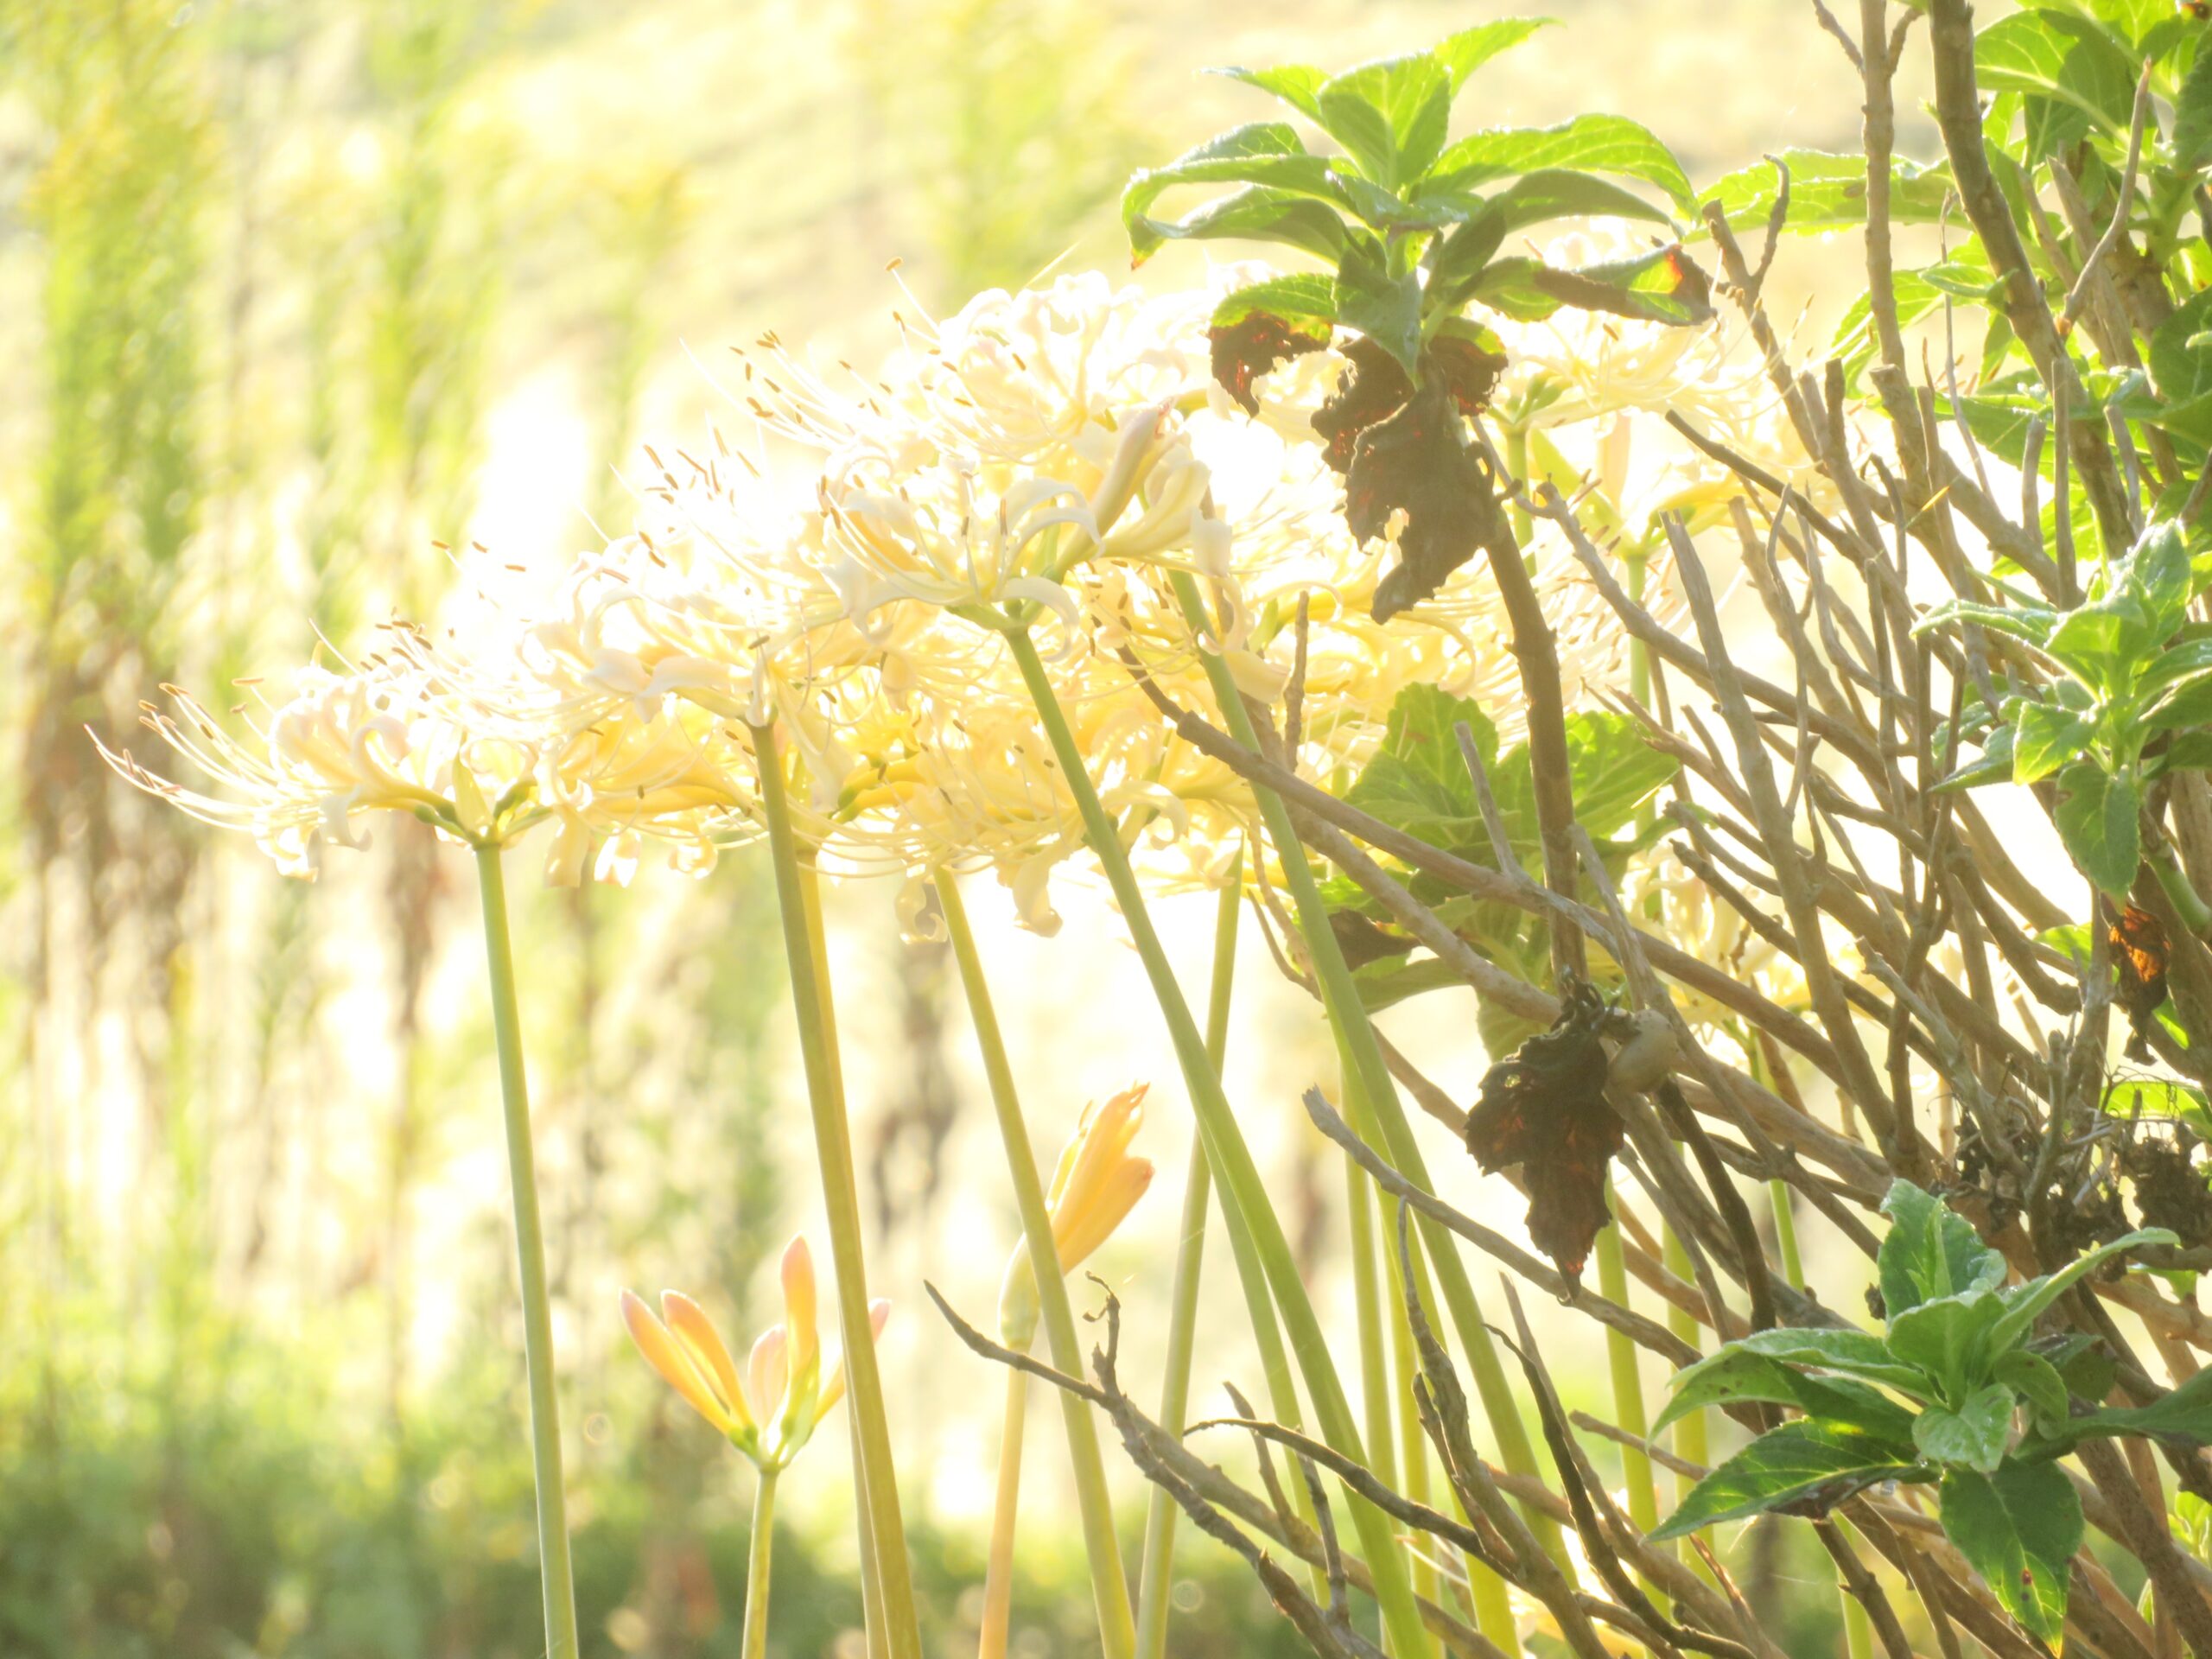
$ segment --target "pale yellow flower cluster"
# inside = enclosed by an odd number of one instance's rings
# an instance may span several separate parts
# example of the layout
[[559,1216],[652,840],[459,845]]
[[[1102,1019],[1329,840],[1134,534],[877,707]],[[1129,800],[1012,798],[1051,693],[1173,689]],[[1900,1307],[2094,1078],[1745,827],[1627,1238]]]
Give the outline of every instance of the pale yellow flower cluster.
[[[1295,359],[1260,379],[1262,416],[1251,420],[1211,381],[1207,323],[1219,294],[1263,272],[1225,270],[1211,290],[1154,298],[1087,274],[1024,293],[986,292],[945,321],[915,327],[877,374],[817,374],[771,337],[748,354],[734,394],[758,429],[753,444],[656,458],[635,532],[572,564],[552,600],[452,661],[404,630],[385,658],[350,675],[315,670],[251,740],[237,740],[194,705],[153,723],[238,798],[189,794],[114,756],[133,778],[213,821],[249,828],[289,874],[312,874],[321,841],[356,842],[359,814],[397,807],[480,842],[550,818],[550,879],[626,879],[650,845],[694,872],[760,825],[762,734],[771,730],[800,836],[829,873],[993,869],[1033,928],[1052,928],[1052,879],[1082,847],[1082,823],[1004,635],[1031,627],[1103,800],[1144,873],[1168,886],[1216,882],[1256,817],[1248,787],[1185,742],[1140,685],[1217,722],[1201,658],[1220,653],[1247,694],[1273,703],[1291,680],[1305,607],[1300,769],[1341,788],[1376,746],[1397,690],[1419,681],[1478,698],[1510,734],[1518,685],[1491,576],[1479,560],[1386,628],[1368,615],[1391,550],[1354,544],[1310,420],[1345,367],[1333,351]],[[1546,430],[1644,423],[1715,380],[1705,334],[1615,320],[1509,329],[1507,350],[1573,388],[1554,400]],[[1621,639],[1571,560],[1549,558],[1539,579],[1571,683],[1618,672]],[[1197,578],[1211,613],[1195,627],[1179,604],[1174,578]],[[1752,421],[1726,429],[1773,465],[1775,450]],[[1627,487],[1597,466],[1586,480],[1602,493]]]

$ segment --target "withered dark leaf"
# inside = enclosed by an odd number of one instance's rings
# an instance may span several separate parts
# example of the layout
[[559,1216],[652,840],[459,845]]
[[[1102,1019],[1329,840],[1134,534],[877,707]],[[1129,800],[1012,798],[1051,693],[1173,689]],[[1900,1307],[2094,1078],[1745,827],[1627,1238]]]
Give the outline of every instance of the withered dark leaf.
[[1466,1145],[1485,1173],[1520,1164],[1529,1200],[1526,1225],[1532,1243],[1552,1260],[1572,1286],[1577,1283],[1596,1236],[1611,1218],[1606,1196],[1608,1166],[1624,1142],[1625,1126],[1604,1096],[1609,1059],[1599,1036],[1608,1010],[1593,988],[1578,984],[1552,1030],[1527,1040],[1515,1055],[1489,1068],[1465,1128]]
[[1312,319],[1293,319],[1256,309],[1235,322],[1210,328],[1211,366],[1214,378],[1249,414],[1258,416],[1261,406],[1252,389],[1254,379],[1293,358],[1322,349],[1330,343],[1332,331],[1329,323]]
[[1422,359],[1424,373],[1440,376],[1462,414],[1471,419],[1487,408],[1508,360],[1503,354],[1488,350],[1471,340],[1451,334],[1441,334],[1425,350]]
[[1397,542],[1401,562],[1378,584],[1371,608],[1376,620],[1383,622],[1436,592],[1448,576],[1484,547],[1504,556],[1518,556],[1487,467],[1465,442],[1458,409],[1441,376],[1433,376],[1393,416],[1360,435],[1346,482],[1345,522],[1356,538],[1363,543],[1382,534],[1392,513],[1402,508],[1408,519]]
[[2145,1033],[2165,1000],[2170,943],[2163,925],[2154,915],[2130,903],[2109,927],[2108,936],[2117,962],[2119,1000],[2133,1028],[2126,1052],[2129,1058],[2147,1063],[2153,1056]]
[[1311,425],[1324,442],[1326,463],[1341,474],[1349,471],[1359,435],[1402,407],[1411,392],[1411,384],[1403,369],[1387,350],[1363,335],[1351,341],[1343,352],[1351,365],[1339,378],[1336,389],[1311,418]]

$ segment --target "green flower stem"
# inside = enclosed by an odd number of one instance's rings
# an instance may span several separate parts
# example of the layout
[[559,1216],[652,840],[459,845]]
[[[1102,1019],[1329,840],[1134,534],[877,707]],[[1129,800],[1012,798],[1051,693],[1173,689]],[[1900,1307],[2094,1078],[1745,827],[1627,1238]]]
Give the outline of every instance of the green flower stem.
[[[1053,1235],[1052,1221],[974,935],[955,879],[940,871],[935,883],[971,1015],[1009,1167],[1039,1296],[1039,1308],[1053,1364],[1068,1376],[1084,1376],[1085,1364]],[[1109,1659],[1130,1659],[1135,1646],[1135,1629],[1094,1416],[1090,1403],[1065,1390],[1055,1390],[1062,1405],[1103,1651]]]
[[760,1469],[748,1550],[741,1659],[763,1659],[766,1652],[775,1493],[778,1471],[765,1465]]
[[[887,1636],[881,1611],[875,1541],[868,1496],[860,1416],[855,1413],[847,1413],[848,1439],[854,1478],[855,1531],[864,1634],[868,1659],[887,1659]],[[834,1095],[842,1100],[841,1051],[830,984],[824,923],[818,874],[811,866],[801,864],[798,873],[810,956],[813,963],[818,1012]]]
[[1396,1486],[1395,1442],[1392,1424],[1390,1367],[1376,1255],[1371,1184],[1348,1154],[1342,1159],[1346,1181],[1347,1219],[1357,1337],[1361,1363],[1363,1413],[1370,1471],[1387,1485]]
[[[1167,1350],[1158,1421],[1170,1434],[1179,1434],[1187,1420],[1199,1290],[1211,1185],[1202,1135],[1194,1130],[1188,1165],[1171,1304]],[[1163,1487],[1150,1490],[1141,1554],[1136,1620],[1138,1659],[1164,1659],[1173,1583],[1174,1541],[1181,1510]],[[1207,1057],[1218,1074],[1225,1056],[1242,897],[1242,849],[1226,871],[1218,897],[1205,1039]],[[1274,1336],[1274,1351],[1287,1382],[1287,1363],[1262,1279],[1257,1286]]]
[[[1332,1025],[1353,1064],[1346,1078],[1348,1103],[1381,1128],[1385,1155],[1402,1175],[1424,1189],[1435,1190],[1353,979],[1329,924],[1327,912],[1286,807],[1274,791],[1255,786],[1254,792],[1282,865],[1284,879]],[[1541,1480],[1543,1475],[1453,1237],[1440,1224],[1423,1217],[1420,1224],[1452,1323],[1458,1332],[1503,1465],[1512,1473]],[[1224,658],[1217,652],[1201,652],[1200,657],[1230,736],[1248,748],[1257,750],[1256,733]],[[1172,578],[1186,619],[1195,632],[1211,632],[1194,577],[1179,572]],[[1532,1506],[1523,1506],[1529,1526],[1549,1553],[1565,1562],[1565,1546],[1556,1522]]]
[[475,846],[486,951],[487,971],[501,1087],[521,1292],[538,1541],[547,1651],[550,1659],[578,1659],[580,1649],[568,1527],[543,1237],[534,1169],[534,1151],[500,845],[490,842]]
[[[1649,1419],[1642,1390],[1637,1350],[1631,1338],[1608,1326],[1605,1335],[1618,1426],[1640,1440],[1648,1435]],[[1638,1447],[1624,1446],[1621,1454],[1630,1518],[1640,1532],[1649,1534],[1657,1523],[1657,1502],[1653,1470],[1649,1456]],[[1628,1306],[1628,1286],[1619,1224],[1615,1220],[1599,1232],[1594,1246],[1600,1294],[1619,1306]],[[1609,1181],[1609,1207],[1618,1206],[1618,1198],[1611,1193]],[[1656,1597],[1661,1593],[1647,1582],[1646,1592]]]
[[987,1558],[982,1613],[979,1622],[978,1659],[1005,1659],[1010,1628],[1013,1557],[1017,1522],[1028,1378],[1025,1372],[1008,1368],[1000,1441],[993,1521]]
[[875,1555],[879,1599],[890,1659],[920,1659],[921,1644],[880,1374],[868,1311],[858,1198],[852,1169],[849,1134],[833,1039],[823,1014],[830,982],[818,970],[807,918],[807,902],[772,727],[752,727],[789,971],[830,1236],[849,1402],[859,1432],[864,1478],[861,1491]]
[[[1103,869],[1152,984],[1185,1080],[1227,1211],[1233,1204],[1247,1228],[1281,1313],[1324,1440],[1340,1453],[1364,1462],[1359,1435],[1324,1332],[1298,1272],[1294,1257],[1156,931],[1111,818],[1101,802],[1033,641],[1025,631],[1010,632],[1007,640],[1084,823],[1087,839]],[[1402,1547],[1388,1518],[1362,1498],[1348,1503],[1390,1643],[1397,1653],[1418,1652],[1425,1635]]]
[[[1383,1255],[1395,1306],[1392,1332],[1396,1374],[1396,1399],[1407,1497],[1428,1503],[1433,1488],[1427,1441],[1414,1402],[1414,1386],[1419,1366],[1393,1229],[1385,1229]],[[1479,1630],[1510,1659],[1519,1659],[1522,1650],[1508,1586],[1496,1572],[1470,1554],[1461,1557]],[[1424,1308],[1436,1306],[1434,1289],[1418,1237],[1408,1241],[1415,1294]],[[1426,1560],[1416,1560],[1414,1572],[1415,1590],[1425,1596],[1435,1593],[1437,1573]]]

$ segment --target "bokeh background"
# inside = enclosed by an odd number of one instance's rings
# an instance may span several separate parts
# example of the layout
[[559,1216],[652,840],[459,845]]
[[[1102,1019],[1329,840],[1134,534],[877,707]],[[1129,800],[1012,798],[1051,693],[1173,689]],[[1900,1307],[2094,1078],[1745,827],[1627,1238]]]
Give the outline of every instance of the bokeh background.
[[[73,1659],[525,1656],[539,1639],[505,1177],[473,899],[459,855],[397,820],[309,887],[122,788],[82,731],[124,736],[158,681],[242,700],[318,648],[360,649],[393,613],[444,626],[487,572],[531,573],[627,526],[643,447],[702,442],[733,345],[772,329],[826,361],[882,353],[901,308],[940,312],[1055,264],[1126,266],[1113,200],[1123,177],[1258,111],[1254,94],[1196,72],[1213,63],[1355,62],[1506,12],[1499,3],[1013,0],[0,0],[0,1655]],[[690,1288],[741,1340],[772,1319],[775,1251],[819,1219],[769,897],[744,855],[696,882],[648,865],[628,891],[517,889],[588,1649],[594,1654],[734,1655],[747,1483],[630,1352],[613,1312],[620,1287]],[[899,938],[888,886],[834,894],[833,944],[876,1284],[898,1306],[882,1345],[934,1647],[971,1641],[1000,1391],[927,1310],[923,1279],[983,1315],[1016,1227],[947,962]],[[1806,9],[1770,0],[1553,0],[1563,24],[1484,73],[1461,124],[1540,123],[1601,107],[1645,121],[1702,181],[1783,145],[1853,146],[1856,83]],[[1190,1125],[1148,1000],[1103,897],[1071,887],[1058,939],[1020,933],[1001,894],[975,895],[1039,1141],[1057,1145],[1086,1098],[1152,1077],[1154,1192],[1098,1265],[1128,1303],[1131,1374],[1153,1375]],[[1339,1262],[1341,1173],[1305,1128],[1294,1094],[1331,1065],[1317,1021],[1256,948],[1243,960],[1230,1081],[1324,1302],[1350,1328]],[[840,1428],[785,1482],[774,1650],[849,1652],[857,1618]],[[1016,1652],[1088,1651],[1090,1608],[1053,1435],[1033,1431]],[[1290,1651],[1242,1568],[1197,1539],[1185,1544],[1179,1652]],[[1479,1074],[1465,1008],[1418,1004],[1389,1016],[1393,1033],[1454,1087]],[[1833,1598],[1753,1538],[1735,1568],[1814,1644]],[[1816,302],[1853,287],[1847,250],[1793,249],[1785,277]],[[1463,1204],[1517,1227],[1514,1196],[1440,1147]],[[1204,901],[1166,918],[1195,985],[1207,968]],[[1254,1368],[1227,1339],[1201,1353],[1201,1389]],[[1173,281],[1203,256],[1172,250],[1146,280]],[[1554,1368],[1595,1392],[1597,1352]]]

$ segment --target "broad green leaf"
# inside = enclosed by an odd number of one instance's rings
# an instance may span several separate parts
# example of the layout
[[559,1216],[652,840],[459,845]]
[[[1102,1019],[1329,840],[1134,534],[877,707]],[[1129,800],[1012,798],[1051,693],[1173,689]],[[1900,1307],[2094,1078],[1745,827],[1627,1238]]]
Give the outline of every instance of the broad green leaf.
[[1821,1378],[1732,1343],[1713,1355],[1678,1372],[1672,1382],[1673,1396],[1649,1428],[1654,1434],[1693,1410],[1749,1400],[1792,1405],[1812,1418],[1840,1422],[1900,1443],[1912,1433],[1912,1414],[1879,1392],[1846,1376]]
[[2140,860],[2139,793],[2132,783],[2109,776],[2093,762],[2082,762],[2061,773],[2060,785],[2068,791],[2054,814],[2054,823],[2070,856],[2101,892],[2116,898],[2124,898],[2133,882]]
[[[1236,183],[1264,188],[1286,198],[1310,197],[1319,212],[1333,220],[1338,206],[1349,205],[1347,195],[1326,157],[1306,153],[1294,130],[1285,122],[1254,123],[1223,133],[1160,168],[1140,170],[1125,185],[1120,207],[1136,259],[1147,258],[1168,237],[1201,233],[1178,230],[1149,217],[1149,208],[1166,190],[1178,186],[1211,183]],[[1232,197],[1225,197],[1177,223],[1186,226]],[[1341,245],[1340,226],[1334,239]]]
[[2158,645],[2161,645],[2184,624],[2192,578],[2191,561],[2178,523],[2170,521],[2149,525],[2128,555],[2117,581],[2139,596],[2149,613]]
[[1384,740],[1345,795],[1346,803],[1435,844],[1449,847],[1486,842],[1471,785],[1453,732],[1454,722],[1467,722],[1487,767],[1497,762],[1496,730],[1474,701],[1454,697],[1432,684],[1414,683],[1400,691],[1388,715]]
[[1447,132],[1452,83],[1433,54],[1421,53],[1375,60],[1344,72],[1324,83],[1315,95],[1319,124],[1339,142],[1369,180],[1388,190],[1420,176],[1440,152]]
[[2139,699],[2166,692],[2177,684],[2189,683],[2202,673],[2212,672],[2212,639],[2199,639],[2177,644],[2162,652],[2136,676],[2133,691]]
[[2013,728],[2007,726],[1996,728],[1985,741],[1982,753],[1977,760],[1961,764],[1957,770],[1936,785],[1935,793],[1965,789],[2011,779],[2013,768],[2012,753]]
[[1884,1340],[1859,1329],[1842,1327],[1777,1327],[1738,1339],[1736,1348],[1787,1363],[1834,1371],[1918,1395],[1926,1393],[1927,1381],[1916,1368],[1894,1357]]
[[[1866,219],[1866,163],[1860,154],[1792,149],[1779,156],[1789,172],[1789,203],[1784,225],[1792,232],[1808,232],[1857,226]],[[1772,212],[1780,180],[1772,163],[1763,160],[1726,175],[1700,194],[1707,202],[1718,201],[1729,225],[1737,230],[1764,228]],[[1893,166],[1891,193],[1891,219],[1895,223],[1932,223],[1940,219],[1949,181],[1948,165],[1924,167],[1902,159]]]
[[1421,340],[1422,290],[1417,273],[1410,269],[1393,276],[1376,251],[1363,244],[1353,244],[1340,264],[1336,283],[1338,320],[1388,350],[1411,378],[1418,376]]
[[2012,748],[2013,760],[2012,781],[2024,785],[2036,783],[2080,757],[2094,732],[2095,721],[2089,715],[2057,705],[2023,700],[2015,718]]
[[2177,163],[2185,168],[2193,168],[2212,153],[2212,52],[2200,49],[2176,97],[2173,141]]
[[1210,321],[1213,328],[1230,327],[1257,313],[1297,320],[1331,322],[1337,318],[1337,284],[1332,276],[1317,273],[1298,273],[1272,277],[1232,291],[1217,303]]
[[2082,1542],[2083,1525],[2079,1497],[2068,1477],[2053,1463],[2008,1465],[1993,1476],[1962,1469],[1947,1471],[1942,1484],[1940,1515],[1944,1531],[2001,1603],[2024,1626],[2045,1641],[2055,1641],[2063,1630],[2070,1559]]
[[2198,444],[2212,442],[2212,340],[2204,337],[2212,326],[2212,288],[2193,296],[2152,332],[2145,357],[2151,383],[2166,406],[2155,417],[2158,424],[2169,432]]
[[1681,1536],[1709,1525],[1792,1504],[1821,1510],[1883,1480],[1923,1478],[1912,1451],[1890,1440],[1843,1426],[1799,1419],[1761,1435],[1710,1473],[1687,1493],[1676,1510],[1649,1535],[1655,1542]]
[[1933,1406],[1915,1420],[1912,1428],[1913,1444],[1927,1460],[1950,1465],[1962,1465],[1988,1474],[1998,1471],[2011,1441],[2015,1401],[2011,1388],[1993,1382],[1970,1395],[1955,1412]]
[[1997,607],[1954,600],[1934,607],[1914,626],[1915,636],[1947,626],[1967,621],[1989,630],[2026,639],[2038,645],[2044,645],[2058,620],[2058,612],[2038,607]]
[[1547,17],[1505,19],[1460,30],[1433,48],[1430,55],[1445,72],[1452,92],[1456,94],[1472,73],[1487,61],[1519,44],[1544,28],[1554,25],[1558,20]]
[[2198,1445],[2212,1444],[2212,1370],[2202,1370],[2145,1408],[2104,1408],[2069,1421],[2067,1426],[2069,1443],[2090,1435],[2136,1434],[2188,1441]]
[[[1985,92],[2014,91],[2078,111],[2083,130],[2092,125],[2108,136],[2125,136],[2130,124],[2137,71],[2127,53],[2092,22],[2063,13],[2026,11],[2003,17],[1980,31],[1974,42],[1977,81]],[[2045,133],[2044,143],[2063,142],[2070,124]]]
[[2035,1320],[2067,1289],[2104,1262],[2132,1249],[2146,1244],[2170,1244],[2178,1243],[2177,1235],[2163,1228],[2139,1229],[2097,1246],[2056,1273],[2031,1281],[2001,1294],[2005,1310],[1991,1334],[1992,1351],[2005,1351],[2027,1338]]
[[1419,194],[1464,191],[1499,178],[1544,169],[1566,168],[1608,173],[1644,181],[1665,191],[1679,210],[1688,213],[1696,202],[1688,180],[1671,151],[1647,127],[1622,117],[1592,113],[1545,128],[1497,128],[1475,132],[1451,145],[1437,160]]
[[2046,648],[2090,685],[2123,692],[2131,685],[2137,666],[2160,641],[2158,622],[2139,591],[2116,583],[2101,595],[2063,614],[2053,630]]
[[1529,277],[1532,284],[1560,302],[1582,309],[1676,326],[1695,326],[1711,318],[1710,280],[1678,244],[1636,257],[1568,270],[1540,266]]
[[1595,175],[1556,168],[1524,173],[1504,189],[1488,198],[1473,219],[1495,219],[1503,236],[1549,220],[1574,218],[1620,217],[1669,225],[1668,215],[1636,194]]
[[1646,743],[1636,721],[1628,716],[1601,711],[1585,711],[1569,716],[1565,725],[1576,819],[1597,839],[1610,836],[1632,821],[1639,807],[1679,773],[1680,762]]
[[1285,65],[1255,70],[1233,67],[1217,68],[1208,72],[1264,90],[1319,124],[1321,116],[1317,94],[1327,78],[1322,71],[1307,66]]
[[1995,1351],[1988,1338],[2005,1309],[1997,1292],[1982,1287],[1962,1294],[1932,1299],[1891,1318],[1887,1335],[1888,1348],[1895,1359],[1914,1366],[1935,1382],[1939,1395],[1948,1401],[1961,1398],[1985,1381],[1986,1355]]
[[1562,302],[1537,283],[1537,277],[1545,269],[1538,260],[1524,256],[1511,256],[1490,259],[1479,267],[1478,277],[1454,299],[1472,299],[1511,319],[1522,321],[1542,321],[1560,309]]
[[[1476,290],[1503,242],[1506,229],[1503,218],[1478,210],[1433,245],[1427,257],[1431,291],[1445,307],[1459,304]],[[1522,259],[1520,264],[1531,265],[1534,262]]]
[[1898,1179],[1890,1187],[1881,1207],[1891,1224],[1878,1250],[1878,1268],[1886,1316],[1893,1327],[1899,1316],[1929,1300],[1993,1288],[2005,1281],[2005,1268],[2002,1255],[1982,1243],[1972,1225],[1935,1196],[1909,1182]]
[[1249,187],[1210,202],[1179,220],[1164,222],[1140,215],[1128,224],[1134,260],[1141,264],[1166,241],[1188,239],[1249,239],[1283,242],[1335,263],[1341,257],[1350,238],[1338,213],[1324,202],[1274,188]]
[[2065,1424],[2070,1411],[2069,1392],[2060,1372],[2048,1358],[2023,1348],[1998,1355],[1991,1371],[1996,1382],[2010,1389],[2026,1402],[2038,1427],[2051,1427]]
[[2116,1081],[2108,1086],[2101,1102],[2105,1113],[2122,1118],[2171,1118],[2184,1123],[2200,1138],[2212,1142],[2212,1110],[2202,1090],[2192,1085],[2169,1079],[2136,1077]]

